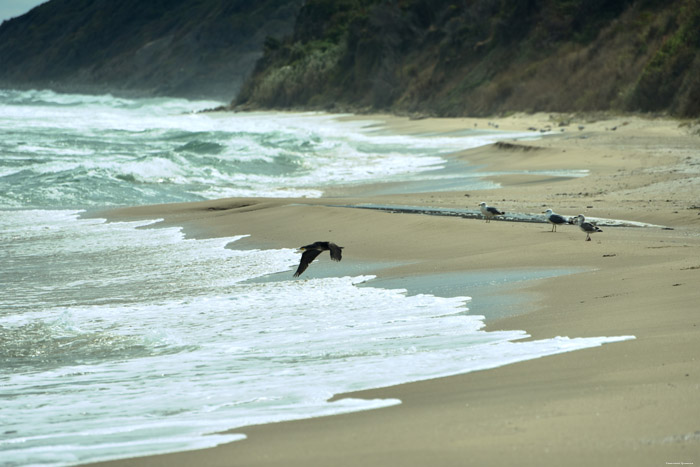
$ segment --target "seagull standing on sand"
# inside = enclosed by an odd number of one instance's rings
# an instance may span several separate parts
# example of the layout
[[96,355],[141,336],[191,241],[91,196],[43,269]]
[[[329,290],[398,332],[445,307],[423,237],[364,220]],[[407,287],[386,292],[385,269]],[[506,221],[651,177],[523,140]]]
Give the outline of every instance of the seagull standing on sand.
[[589,222],[585,221],[584,215],[580,214],[577,218],[577,222],[581,230],[587,234],[586,241],[591,241],[590,234],[598,232],[602,232],[602,230],[595,225]]
[[498,210],[497,208],[489,206],[484,202],[479,203],[480,210],[485,219],[487,223],[495,216],[500,215],[504,215],[505,213]]
[[545,217],[548,222],[552,224],[552,232],[556,232],[557,225],[569,224],[573,223],[568,219],[555,213],[551,209],[547,209],[544,213],[546,214]]
[[303,253],[300,260],[300,263],[293,277],[299,277],[307,268],[312,261],[324,251],[330,251],[330,256],[333,261],[341,261],[343,248],[333,243],[325,241],[318,241],[313,243],[299,248]]

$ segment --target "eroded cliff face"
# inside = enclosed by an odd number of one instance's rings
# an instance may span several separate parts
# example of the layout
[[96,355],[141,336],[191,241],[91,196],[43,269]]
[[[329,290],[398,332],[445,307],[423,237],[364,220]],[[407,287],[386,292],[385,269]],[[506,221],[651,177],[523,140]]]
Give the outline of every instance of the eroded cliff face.
[[448,116],[481,115],[512,111],[594,111],[598,110],[667,112],[681,116],[700,116],[700,4],[695,1],[572,0],[468,1],[440,0],[387,1],[383,0],[308,0],[298,15],[294,35],[282,41],[267,41],[265,55],[233,104],[244,107],[303,107],[336,110],[375,110]]
[[269,37],[280,39],[292,33],[296,17],[303,0],[149,0],[52,0],[22,16],[3,23],[0,30],[0,84],[15,87],[43,87],[61,91],[84,92],[110,92],[125,95],[157,96],[162,95],[198,98],[216,98],[228,101],[235,96],[261,56],[265,39]]

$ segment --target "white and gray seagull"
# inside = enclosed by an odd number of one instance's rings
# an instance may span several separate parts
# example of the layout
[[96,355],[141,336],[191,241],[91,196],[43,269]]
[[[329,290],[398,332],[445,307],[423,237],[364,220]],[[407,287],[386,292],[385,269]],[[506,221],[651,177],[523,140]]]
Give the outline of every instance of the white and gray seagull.
[[586,221],[583,214],[579,214],[577,218],[577,223],[582,231],[587,234],[586,241],[591,241],[590,234],[598,232],[602,232],[602,230],[595,225],[591,223]]
[[499,215],[505,215],[505,212],[500,212],[497,208],[489,206],[484,202],[479,203],[480,209],[482,214],[486,220],[486,222],[490,222],[493,217]]
[[570,218],[566,218],[553,212],[550,208],[544,211],[545,218],[548,222],[552,224],[552,232],[556,232],[557,225],[569,224],[573,224]]

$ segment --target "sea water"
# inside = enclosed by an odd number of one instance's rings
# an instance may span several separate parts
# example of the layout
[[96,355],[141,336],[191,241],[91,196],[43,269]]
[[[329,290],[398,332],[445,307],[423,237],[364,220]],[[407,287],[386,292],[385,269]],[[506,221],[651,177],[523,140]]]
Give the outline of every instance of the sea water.
[[[229,238],[187,239],[179,228],[151,228],[154,221],[114,222],[80,217],[85,210],[123,205],[199,200],[225,196],[320,196],[327,185],[426,179],[443,169],[446,153],[483,144],[502,136],[491,132],[444,137],[390,136],[366,131],[371,120],[343,122],[324,114],[261,113],[220,115],[194,112],[220,103],[169,99],[131,100],[105,96],[60,95],[47,91],[0,91],[0,465],[65,465],[206,447],[243,438],[243,434],[220,434],[223,430],[263,423],[376,408],[401,403],[397,400],[345,400],[326,402],[333,394],[461,373],[623,340],[629,337],[565,338],[521,342],[525,331],[483,332],[483,317],[468,314],[469,297],[441,297],[372,286],[371,276],[291,279],[299,257],[292,249],[264,250],[235,249],[245,230]],[[290,280],[254,280],[282,272],[289,273]]]

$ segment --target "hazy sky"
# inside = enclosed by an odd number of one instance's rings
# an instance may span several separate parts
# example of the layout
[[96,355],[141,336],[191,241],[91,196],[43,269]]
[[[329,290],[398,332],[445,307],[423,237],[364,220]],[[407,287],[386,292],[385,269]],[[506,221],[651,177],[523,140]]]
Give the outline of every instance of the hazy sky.
[[0,0],[0,22],[23,14],[27,12],[37,5],[44,3],[49,0]]

